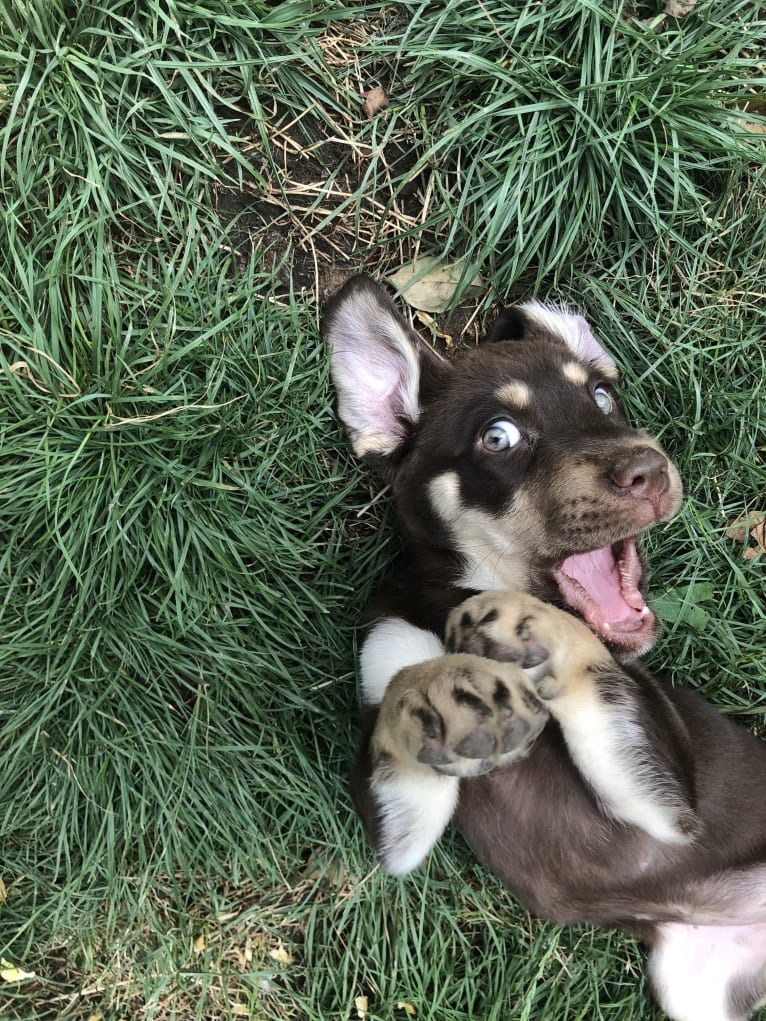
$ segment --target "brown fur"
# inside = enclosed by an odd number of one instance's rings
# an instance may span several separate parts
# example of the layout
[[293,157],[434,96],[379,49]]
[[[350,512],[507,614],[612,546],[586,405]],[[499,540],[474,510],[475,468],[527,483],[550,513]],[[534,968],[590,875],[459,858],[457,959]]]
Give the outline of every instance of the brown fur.
[[[382,291],[360,278],[348,285],[328,309],[325,323],[342,417],[356,447],[391,483],[408,557],[373,607],[371,635],[363,649],[363,741],[351,785],[355,803],[383,863],[399,872],[416,866],[452,815],[478,856],[532,911],[556,921],[628,928],[657,945],[650,972],[658,997],[678,1021],[703,1021],[690,967],[674,976],[668,962],[684,960],[686,928],[709,926],[710,940],[733,954],[731,971],[713,982],[704,1021],[739,1021],[766,997],[766,747],[687,688],[670,688],[633,661],[654,639],[651,614],[615,631],[598,605],[590,629],[566,605],[560,576],[565,559],[602,550],[623,568],[635,536],[678,511],[681,493],[678,474],[655,440],[626,423],[617,405],[599,410],[594,397],[614,379],[613,364],[582,320],[533,306],[503,312],[491,342],[463,355],[453,367],[435,356],[406,325]],[[419,636],[429,636],[425,648],[444,635],[456,655],[419,662]],[[488,423],[513,422],[507,447],[490,450],[483,439]],[[395,665],[393,681],[364,656],[372,649]],[[529,390],[530,401],[518,402],[519,383]],[[583,373],[562,368],[574,361]]]

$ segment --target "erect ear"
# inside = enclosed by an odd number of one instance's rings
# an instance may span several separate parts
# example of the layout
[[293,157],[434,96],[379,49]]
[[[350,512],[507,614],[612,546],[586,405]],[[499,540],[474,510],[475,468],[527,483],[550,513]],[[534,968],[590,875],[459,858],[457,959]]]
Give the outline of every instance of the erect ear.
[[338,395],[338,412],[358,456],[389,455],[402,445],[420,417],[422,388],[434,384],[434,375],[448,369],[448,363],[429,348],[406,323],[382,288],[367,277],[357,276],[348,282],[329,303],[324,314],[322,328],[330,351],[332,376]]
[[596,339],[584,317],[565,308],[534,301],[503,309],[488,336],[489,341],[521,339],[534,329],[544,330],[561,338],[574,356],[597,367],[610,378],[616,378],[618,374],[613,360]]
[[520,306],[510,306],[501,309],[495,322],[485,339],[490,342],[522,339],[528,324],[525,316]]

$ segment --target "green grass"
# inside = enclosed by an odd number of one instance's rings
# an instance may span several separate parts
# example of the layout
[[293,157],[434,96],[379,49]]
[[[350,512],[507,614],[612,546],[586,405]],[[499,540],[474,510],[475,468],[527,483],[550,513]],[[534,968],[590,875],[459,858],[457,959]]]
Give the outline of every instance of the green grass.
[[[354,627],[397,546],[387,497],[351,460],[335,420],[317,319],[328,271],[389,271],[418,251],[465,257],[490,280],[480,313],[510,295],[552,293],[583,306],[624,370],[629,411],[658,433],[681,468],[689,495],[681,517],[649,538],[653,593],[664,601],[668,625],[651,663],[761,729],[765,712],[763,558],[746,560],[725,527],[766,500],[763,309],[766,250],[763,136],[753,132],[766,57],[751,3],[702,2],[682,22],[618,5],[476,2],[382,4],[106,1],[99,5],[6,1],[0,26],[0,184],[4,196],[0,275],[0,956],[37,975],[22,983],[0,983],[0,1011],[9,1018],[356,1018],[355,998],[367,997],[367,1017],[435,1019],[655,1018],[642,986],[640,947],[622,935],[554,928],[527,916],[451,835],[413,879],[394,882],[376,870],[344,791],[355,742]],[[391,92],[388,111],[363,120],[357,91],[379,81]],[[239,195],[239,218],[222,215],[221,193]],[[282,209],[279,251],[268,218]],[[297,271],[313,266],[310,287]]]

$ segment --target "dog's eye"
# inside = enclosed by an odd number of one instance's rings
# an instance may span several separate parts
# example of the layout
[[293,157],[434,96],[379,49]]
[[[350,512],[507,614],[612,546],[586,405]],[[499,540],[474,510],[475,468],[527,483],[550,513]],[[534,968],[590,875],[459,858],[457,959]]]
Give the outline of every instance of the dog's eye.
[[598,408],[606,415],[610,415],[614,408],[614,401],[608,390],[603,387],[596,387],[593,393],[594,400]]
[[482,445],[489,451],[494,452],[513,448],[521,439],[521,433],[514,423],[508,420],[498,420],[489,425],[481,434]]

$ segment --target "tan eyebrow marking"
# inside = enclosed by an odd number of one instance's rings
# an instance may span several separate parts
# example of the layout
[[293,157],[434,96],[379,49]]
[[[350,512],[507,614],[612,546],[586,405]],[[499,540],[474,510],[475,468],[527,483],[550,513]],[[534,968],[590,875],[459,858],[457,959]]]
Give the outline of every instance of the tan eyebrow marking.
[[518,380],[513,380],[501,386],[496,392],[496,395],[501,401],[523,408],[528,406],[531,401],[531,391],[527,384]]
[[603,373],[606,378],[615,383],[619,381],[619,373],[613,362],[603,359],[599,359],[593,362],[594,368]]
[[588,382],[588,374],[584,367],[575,362],[566,362],[562,367],[562,373],[569,381],[576,384],[583,385]]

